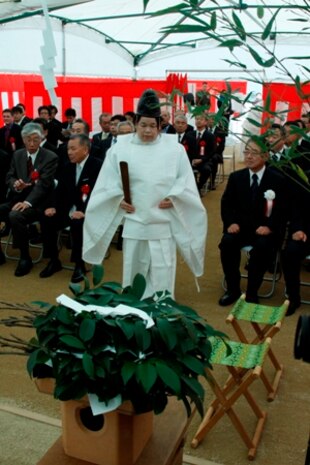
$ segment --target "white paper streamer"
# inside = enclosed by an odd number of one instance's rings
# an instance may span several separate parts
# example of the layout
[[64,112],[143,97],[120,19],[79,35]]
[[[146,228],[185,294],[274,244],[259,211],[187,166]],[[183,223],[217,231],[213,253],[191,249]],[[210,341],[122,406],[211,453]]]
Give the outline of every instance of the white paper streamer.
[[118,408],[122,403],[122,399],[121,395],[118,395],[112,399],[110,399],[107,403],[103,402],[100,402],[97,395],[89,392],[88,397],[89,401],[92,412],[95,417],[95,415],[104,414],[110,412]]
[[141,310],[121,304],[114,308],[110,307],[105,307],[94,305],[87,305],[85,306],[70,298],[64,294],[62,294],[56,298],[57,303],[62,305],[73,310],[77,313],[84,311],[88,311],[89,312],[94,311],[103,316],[113,316],[111,317],[130,315],[134,315],[146,321],[146,327],[147,329],[151,327],[155,324],[153,319],[145,312]]

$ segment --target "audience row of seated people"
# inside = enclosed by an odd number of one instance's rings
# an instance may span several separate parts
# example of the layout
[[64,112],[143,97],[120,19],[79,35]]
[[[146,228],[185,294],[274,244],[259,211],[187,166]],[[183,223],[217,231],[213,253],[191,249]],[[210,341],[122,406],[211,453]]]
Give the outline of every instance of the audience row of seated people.
[[[102,131],[94,135],[90,142],[88,122],[77,117],[74,109],[66,110],[66,121],[62,123],[56,121],[57,108],[43,106],[38,109],[39,116],[30,123],[20,107],[3,111],[5,125],[0,130],[0,164],[7,167],[6,182],[2,178],[1,189],[0,222],[8,223],[12,229],[14,247],[20,249],[20,258],[15,272],[15,276],[24,276],[30,272],[32,263],[29,253],[29,224],[40,220],[45,257],[50,261],[40,274],[42,278],[50,277],[62,267],[58,257],[57,235],[63,228],[70,227],[72,242],[72,260],[75,264],[72,282],[82,281],[85,268],[82,258],[82,227],[86,206],[107,151],[120,135],[134,131],[134,112],[112,116],[108,113],[101,114],[99,121]],[[301,261],[309,252],[309,223],[307,211],[309,190],[297,171],[297,166],[305,173],[310,172],[309,159],[309,140],[303,139],[299,121],[288,121],[284,126],[273,125],[263,138],[250,140],[244,153],[246,169],[231,174],[222,201],[222,213],[224,232],[220,245],[222,264],[227,283],[227,291],[219,301],[220,305],[230,305],[240,296],[240,248],[245,245],[253,245],[250,256],[247,301],[258,302],[257,294],[265,272],[270,264],[270,258],[281,246],[287,224],[289,225],[287,242],[282,254],[283,264],[288,294],[291,301],[289,312],[293,313],[300,304],[299,277]],[[214,125],[214,115],[202,113],[195,117],[195,128],[189,125],[184,111],[175,111],[174,122],[170,124],[170,113],[162,111],[162,131],[175,134],[186,150],[194,171],[198,173],[197,182],[198,189],[202,190],[208,180],[214,183],[218,163],[222,161],[227,129],[220,124]],[[309,133],[309,115],[303,115],[303,123]],[[0,252],[0,264],[5,263],[4,253]],[[268,192],[276,197],[268,200],[264,196]],[[58,129],[58,140],[54,139],[56,125]],[[255,172],[258,176],[254,182],[251,177]],[[48,137],[51,126],[53,137]]]
[[248,302],[258,303],[258,292],[263,280],[264,275],[272,263],[277,252],[281,251],[282,263],[287,293],[290,303],[287,315],[292,315],[300,305],[300,273],[302,260],[310,253],[310,217],[309,213],[310,187],[308,180],[310,175],[310,115],[304,115],[305,130],[303,135],[297,121],[289,121],[282,126],[275,123],[262,137],[256,136],[249,139],[244,152],[245,168],[231,174],[221,201],[221,213],[224,230],[219,246],[222,266],[227,286],[227,290],[218,302],[223,306],[230,305],[238,299],[241,293],[240,286],[240,271],[241,249],[246,246],[252,246],[248,266],[248,276],[246,298]]

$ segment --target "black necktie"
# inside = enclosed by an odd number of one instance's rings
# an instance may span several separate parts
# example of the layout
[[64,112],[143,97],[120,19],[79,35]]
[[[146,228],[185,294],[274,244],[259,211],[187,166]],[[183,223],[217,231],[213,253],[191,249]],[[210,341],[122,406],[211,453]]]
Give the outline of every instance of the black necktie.
[[32,157],[30,156],[28,156],[27,163],[27,176],[30,177],[34,169],[32,161]]
[[10,131],[10,126],[5,126],[5,145],[7,145],[9,141]]
[[255,201],[257,197],[259,185],[258,184],[258,176],[255,172],[252,176],[251,192],[252,202],[256,202]]
[[180,134],[178,134],[178,141],[180,144],[182,137],[182,135]]

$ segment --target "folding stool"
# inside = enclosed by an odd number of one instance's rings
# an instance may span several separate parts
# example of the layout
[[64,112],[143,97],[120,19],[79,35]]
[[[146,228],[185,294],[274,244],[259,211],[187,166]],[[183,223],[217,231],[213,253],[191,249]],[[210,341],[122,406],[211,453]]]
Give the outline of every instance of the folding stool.
[[[191,443],[192,448],[196,448],[205,436],[226,413],[248,449],[248,459],[253,460],[256,454],[258,445],[262,434],[267,415],[266,411],[262,411],[253,396],[249,391],[249,388],[254,381],[261,376],[263,363],[270,347],[271,339],[267,338],[264,343],[254,345],[231,341],[224,341],[220,338],[216,337],[211,337],[212,351],[210,360],[211,364],[219,364],[225,366],[230,373],[229,382],[226,382],[223,387],[220,387],[211,369],[207,368],[206,371],[207,380],[216,397],[210,405]],[[250,435],[234,409],[236,401],[243,395],[256,417],[256,422],[254,434]],[[245,370],[244,376],[240,376],[240,368]]]
[[[245,301],[245,294],[243,294],[234,306],[226,319],[226,322],[232,324],[233,327],[241,342],[255,344],[263,342],[267,337],[271,338],[278,333],[281,328],[287,309],[289,305],[288,299],[280,306],[271,306],[249,303]],[[261,378],[268,392],[267,400],[270,402],[273,401],[278,390],[279,382],[283,372],[283,365],[280,364],[272,349],[269,349],[268,356],[275,371],[274,379],[271,383],[262,369]],[[255,333],[254,339],[250,340],[246,335],[242,327],[241,321],[250,323]],[[245,372],[240,370],[241,377]]]

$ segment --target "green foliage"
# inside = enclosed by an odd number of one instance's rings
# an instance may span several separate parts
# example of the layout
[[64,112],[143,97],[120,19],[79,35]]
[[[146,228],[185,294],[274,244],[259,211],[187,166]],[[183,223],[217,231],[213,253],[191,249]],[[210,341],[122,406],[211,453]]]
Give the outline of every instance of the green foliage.
[[[27,365],[30,376],[45,377],[46,364],[51,367],[51,376],[55,378],[56,386],[54,394],[59,400],[77,399],[88,393],[95,393],[101,401],[106,402],[120,394],[123,401],[130,399],[137,413],[153,409],[156,414],[162,412],[166,405],[169,396],[175,396],[182,401],[189,415],[191,411],[191,402],[195,404],[202,415],[203,409],[204,390],[198,378],[205,375],[205,368],[210,366],[211,345],[208,337],[215,335],[224,338],[224,334],[214,329],[192,309],[173,300],[168,292],[159,292],[151,298],[141,300],[145,287],[145,279],[140,275],[136,276],[132,285],[124,289],[117,283],[98,283],[98,279],[103,276],[103,270],[95,267],[92,281],[98,285],[94,288],[90,288],[87,278],[83,287],[70,288],[75,292],[75,300],[84,305],[107,305],[113,308],[121,303],[142,310],[153,319],[154,325],[147,329],[145,321],[134,314],[115,316],[104,316],[95,311],[84,311],[77,313],[61,305],[48,307],[47,314],[41,314],[36,317],[33,324],[36,330],[36,340],[32,341],[31,350]],[[45,308],[41,302],[40,307]]]

